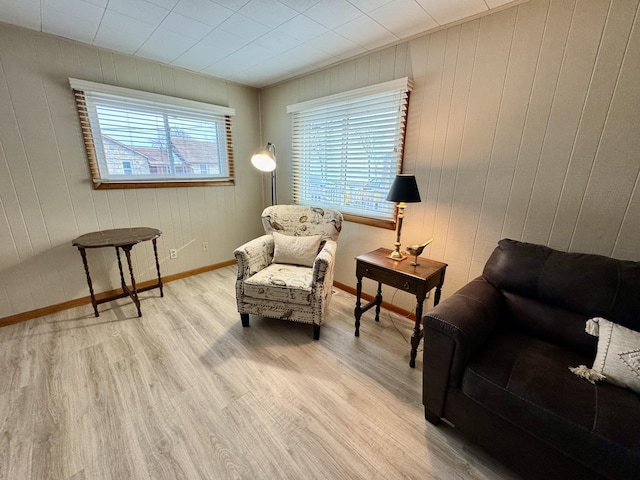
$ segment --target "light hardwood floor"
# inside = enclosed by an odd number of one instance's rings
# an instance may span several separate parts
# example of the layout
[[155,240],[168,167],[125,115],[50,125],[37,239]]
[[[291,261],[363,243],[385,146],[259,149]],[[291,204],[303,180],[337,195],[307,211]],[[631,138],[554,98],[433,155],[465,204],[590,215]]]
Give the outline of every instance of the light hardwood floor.
[[336,289],[327,322],[322,328],[320,341],[312,341],[311,326],[251,317],[252,327],[243,330],[234,304],[235,265],[166,284],[164,299],[155,290],[141,294],[143,316],[138,319],[134,305],[125,300],[100,305],[100,317],[94,318],[90,305],[0,328],[0,480],[36,479],[283,479],[477,479],[516,478],[504,466],[473,446],[447,424],[435,428],[424,420],[421,402],[422,359],[419,353],[415,370],[408,367],[411,322],[384,310],[377,325],[371,311],[364,315],[359,339],[353,336],[354,295]]

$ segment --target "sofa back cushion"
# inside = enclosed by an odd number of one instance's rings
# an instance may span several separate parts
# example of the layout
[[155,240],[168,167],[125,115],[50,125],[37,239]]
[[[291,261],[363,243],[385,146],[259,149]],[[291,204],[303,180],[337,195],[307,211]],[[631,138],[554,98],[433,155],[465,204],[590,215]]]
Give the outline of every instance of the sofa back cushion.
[[620,260],[598,255],[562,252],[543,246],[503,238],[486,263],[483,273],[484,278],[504,293],[515,319],[528,329],[538,331],[541,336],[552,337],[563,343],[572,342],[581,350],[592,343],[588,338],[579,338],[584,336],[584,321],[590,317],[600,316],[635,330],[640,330],[640,263]]

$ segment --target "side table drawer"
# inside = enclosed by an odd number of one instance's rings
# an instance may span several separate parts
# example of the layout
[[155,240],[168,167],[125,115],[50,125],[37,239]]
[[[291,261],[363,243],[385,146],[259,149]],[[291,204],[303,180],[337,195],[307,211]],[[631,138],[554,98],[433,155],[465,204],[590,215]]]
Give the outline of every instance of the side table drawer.
[[356,275],[365,277],[402,290],[415,295],[421,287],[424,288],[424,281],[405,277],[402,275],[395,272],[367,264],[358,263],[356,271]]

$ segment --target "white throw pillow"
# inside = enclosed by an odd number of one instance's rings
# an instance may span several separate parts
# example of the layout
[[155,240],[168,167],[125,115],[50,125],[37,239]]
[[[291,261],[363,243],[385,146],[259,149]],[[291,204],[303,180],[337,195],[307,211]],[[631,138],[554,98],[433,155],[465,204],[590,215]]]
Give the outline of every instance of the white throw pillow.
[[309,267],[313,266],[314,261],[319,252],[319,250],[322,239],[322,235],[302,236],[291,236],[273,232],[274,243],[275,247],[274,254],[273,263],[300,265]]
[[593,383],[597,380],[604,380],[618,386],[629,388],[640,394],[640,333],[600,317],[589,319],[585,329],[587,333],[599,337],[598,341],[596,358],[591,369],[583,365],[569,370]]

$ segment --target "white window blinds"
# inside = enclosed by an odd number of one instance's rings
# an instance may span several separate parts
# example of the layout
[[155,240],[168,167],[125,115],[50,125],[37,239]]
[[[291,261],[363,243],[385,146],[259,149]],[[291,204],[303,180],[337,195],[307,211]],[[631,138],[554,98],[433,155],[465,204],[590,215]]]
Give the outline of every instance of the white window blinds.
[[338,209],[344,213],[391,222],[395,219],[394,203],[385,200],[387,194],[395,175],[401,171],[409,95],[413,83],[407,78],[401,79],[288,106],[287,111],[291,117],[294,202],[302,204],[324,206]]
[[198,102],[74,79],[70,79],[70,84],[74,91],[91,171],[95,184],[152,183],[169,182],[173,184],[208,181],[228,181],[233,179],[233,156],[231,136],[231,116],[235,114],[234,109]]

